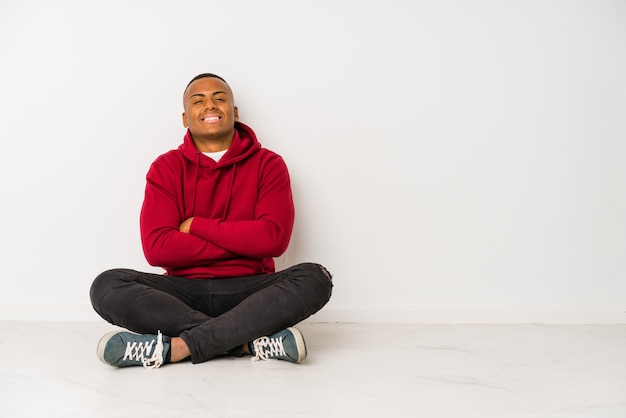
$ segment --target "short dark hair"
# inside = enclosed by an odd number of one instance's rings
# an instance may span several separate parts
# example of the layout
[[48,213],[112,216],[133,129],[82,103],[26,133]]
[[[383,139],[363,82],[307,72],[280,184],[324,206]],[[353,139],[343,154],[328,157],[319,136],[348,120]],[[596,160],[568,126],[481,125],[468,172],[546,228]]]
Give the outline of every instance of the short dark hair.
[[185,92],[189,86],[195,81],[199,79],[206,78],[216,78],[222,81],[228,85],[228,83],[221,77],[215,74],[211,73],[203,73],[194,77],[187,85],[185,89]]

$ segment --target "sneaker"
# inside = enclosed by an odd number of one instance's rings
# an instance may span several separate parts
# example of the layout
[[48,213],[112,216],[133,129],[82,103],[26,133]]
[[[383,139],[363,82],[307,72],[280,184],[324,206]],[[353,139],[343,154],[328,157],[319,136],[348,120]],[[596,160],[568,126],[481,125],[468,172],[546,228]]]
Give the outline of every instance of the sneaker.
[[106,364],[115,367],[143,366],[145,368],[158,368],[164,363],[170,348],[170,338],[164,337],[159,330],[157,335],[142,335],[129,332],[112,331],[103,336],[98,344],[97,353],[99,359]]
[[297,363],[301,363],[306,358],[307,354],[305,342],[301,333],[296,327],[290,327],[269,336],[265,336],[258,338],[251,343],[251,352],[254,356],[251,361],[275,359],[281,360],[285,360]]

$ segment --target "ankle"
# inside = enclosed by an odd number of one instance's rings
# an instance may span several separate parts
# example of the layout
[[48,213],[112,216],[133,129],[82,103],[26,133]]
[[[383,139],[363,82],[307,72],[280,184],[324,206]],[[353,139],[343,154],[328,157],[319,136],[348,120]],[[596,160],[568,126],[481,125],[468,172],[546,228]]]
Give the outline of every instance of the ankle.
[[170,362],[174,363],[179,362],[187,358],[191,355],[190,351],[187,345],[183,339],[179,337],[175,337],[171,339],[170,346]]

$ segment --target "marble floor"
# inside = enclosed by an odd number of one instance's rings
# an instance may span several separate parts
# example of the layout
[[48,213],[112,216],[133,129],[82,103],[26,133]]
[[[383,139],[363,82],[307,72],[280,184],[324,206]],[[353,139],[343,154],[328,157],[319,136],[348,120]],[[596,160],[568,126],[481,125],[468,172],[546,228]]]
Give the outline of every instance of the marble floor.
[[188,363],[164,366],[156,371],[139,368],[117,369],[101,364],[94,353],[100,336],[113,328],[104,322],[0,322],[0,417],[242,417],[467,417],[530,418],[593,417],[626,418],[626,325],[407,325],[303,323],[300,327],[307,341],[310,357],[301,365],[278,361],[252,362],[247,358],[223,358],[196,365]]

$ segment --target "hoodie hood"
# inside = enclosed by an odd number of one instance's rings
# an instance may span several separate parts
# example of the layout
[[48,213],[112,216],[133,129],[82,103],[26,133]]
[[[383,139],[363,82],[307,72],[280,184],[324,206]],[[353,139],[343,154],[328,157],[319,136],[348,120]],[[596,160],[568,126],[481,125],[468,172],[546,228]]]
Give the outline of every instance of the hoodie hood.
[[195,146],[191,133],[188,129],[184,138],[184,142],[178,148],[185,158],[201,167],[210,167],[215,168],[233,165],[245,159],[259,150],[261,146],[253,130],[248,126],[240,122],[235,122],[234,128],[235,128],[233,140],[231,145],[226,153],[218,163],[201,153]]

